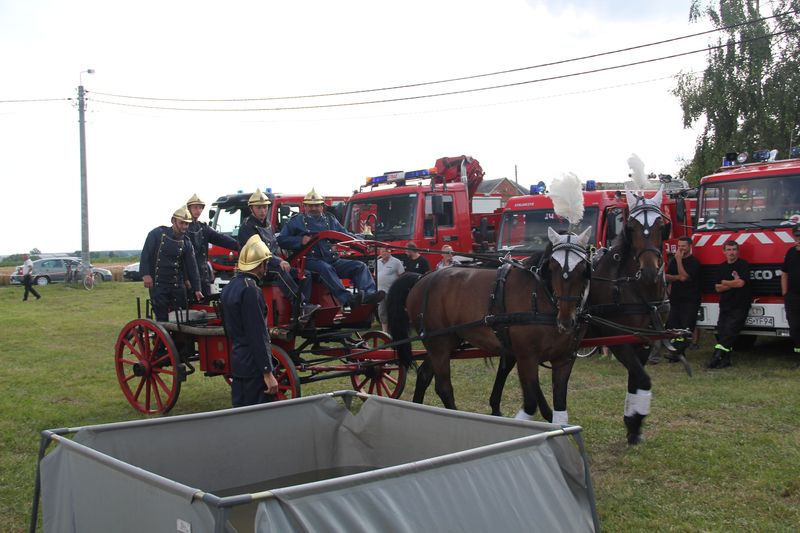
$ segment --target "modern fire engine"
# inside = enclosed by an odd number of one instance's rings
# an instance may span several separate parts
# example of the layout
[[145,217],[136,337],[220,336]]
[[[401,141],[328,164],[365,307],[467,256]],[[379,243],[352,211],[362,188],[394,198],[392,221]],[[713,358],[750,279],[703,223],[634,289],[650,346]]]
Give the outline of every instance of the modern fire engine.
[[[252,193],[240,193],[220,197],[212,204],[212,208],[209,212],[210,225],[219,232],[229,235],[235,238],[242,223],[250,213],[248,206],[248,201]],[[267,188],[266,193],[271,202],[270,208],[267,216],[275,233],[279,233],[284,223],[296,214],[302,212],[304,194],[289,194],[273,193]],[[224,274],[226,278],[231,276],[238,259],[238,253],[212,245],[209,251],[209,261],[216,272]],[[330,210],[341,221],[347,196],[331,196],[325,198],[326,208]]]
[[693,252],[702,264],[701,290],[703,294],[698,323],[699,327],[711,329],[715,328],[719,315],[718,296],[713,289],[719,265],[724,261],[723,244],[730,239],[739,243],[740,257],[749,263],[753,300],[743,333],[747,337],[739,339],[746,343],[755,341],[756,336],[788,336],[788,325],[784,308],[780,280],[782,263],[787,250],[795,244],[790,230],[800,219],[800,150],[796,147],[791,150],[791,159],[776,161],[777,151],[762,150],[748,154],[727,154],[719,171],[702,179],[699,186],[697,224],[693,239]]
[[[497,246],[499,251],[510,251],[514,254],[526,254],[544,250],[548,242],[547,228],[551,227],[557,231],[568,230],[569,222],[555,214],[551,197],[545,193],[543,185],[530,187],[533,194],[510,199],[503,213]],[[596,183],[590,180],[586,184],[584,192],[584,216],[577,228],[570,228],[578,234],[591,225],[592,229],[590,241],[596,247],[605,247],[619,234],[627,217],[628,207],[624,192],[626,183]],[[657,186],[653,183],[652,188],[644,191],[645,196],[649,198],[656,194],[659,184],[664,186],[661,209],[669,217],[671,224],[670,238],[665,242],[665,252],[674,251],[678,237],[691,234],[692,219],[685,197],[685,182],[669,180],[664,177]]]
[[[486,251],[494,248],[494,232],[503,210],[497,202],[475,194],[485,174],[478,161],[468,156],[439,158],[434,168],[405,172],[399,171],[368,178],[366,183],[348,201],[344,224],[348,231],[359,234],[367,225],[375,239],[399,248],[405,247],[408,242],[413,242],[422,250],[438,250],[448,243],[456,254]],[[440,258],[439,253],[423,253],[434,265]]]

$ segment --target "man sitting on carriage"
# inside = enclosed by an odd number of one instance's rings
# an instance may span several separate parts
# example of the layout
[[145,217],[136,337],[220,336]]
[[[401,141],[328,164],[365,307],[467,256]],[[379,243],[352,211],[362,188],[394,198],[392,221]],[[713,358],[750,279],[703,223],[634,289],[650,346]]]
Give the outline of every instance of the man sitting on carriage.
[[[316,243],[308,253],[305,264],[306,269],[319,275],[324,283],[342,307],[351,307],[363,304],[376,304],[384,298],[384,291],[376,291],[376,285],[365,263],[359,261],[340,259],[332,249],[331,244],[326,238]],[[284,226],[277,238],[280,247],[289,250],[299,250],[304,246],[318,233],[324,231],[335,231],[349,235],[355,240],[357,236],[350,234],[334,216],[324,212],[324,198],[313,189],[304,198],[305,213],[295,215]],[[359,292],[355,296],[343,286],[340,278],[346,278],[352,281]]]
[[311,291],[311,281],[309,275],[300,281],[297,269],[293,269],[287,261],[281,258],[281,248],[272,229],[268,216],[268,208],[271,203],[267,195],[258,188],[247,201],[251,213],[242,224],[237,237],[240,246],[244,246],[253,235],[257,234],[270,250],[271,255],[266,272],[276,275],[280,283],[280,288],[284,296],[292,302],[293,316],[302,322],[308,319],[319,306],[310,303]]

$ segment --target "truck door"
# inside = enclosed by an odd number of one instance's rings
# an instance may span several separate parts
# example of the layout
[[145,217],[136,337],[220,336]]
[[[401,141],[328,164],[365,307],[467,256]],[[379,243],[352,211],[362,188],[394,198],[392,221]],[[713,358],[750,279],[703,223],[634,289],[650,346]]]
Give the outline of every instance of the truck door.
[[623,231],[626,214],[624,208],[617,206],[606,207],[603,213],[602,232],[598,233],[600,247],[609,247],[615,238]]
[[[423,234],[424,243],[426,248],[439,248],[445,244],[451,244],[456,251],[462,251],[456,223],[456,213],[453,194],[425,194],[425,200]],[[439,198],[434,200],[435,196]]]

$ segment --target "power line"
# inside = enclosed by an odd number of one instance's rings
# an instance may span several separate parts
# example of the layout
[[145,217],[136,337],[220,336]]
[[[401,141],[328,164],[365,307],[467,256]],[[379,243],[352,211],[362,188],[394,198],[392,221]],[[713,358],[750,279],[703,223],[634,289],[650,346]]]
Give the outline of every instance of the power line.
[[727,43],[684,52],[617,65],[536,79],[475,88],[412,96],[353,102],[286,107],[262,108],[183,108],[145,105],[110,101],[89,98],[94,102],[127,107],[174,111],[211,112],[270,112],[338,108],[416,100],[488,91],[581,76],[647,64],[722,48],[726,48],[732,44],[741,44],[789,33],[789,30],[742,40],[732,43]]
[[523,67],[460,77],[410,84],[378,88],[306,95],[228,99],[188,99],[134,96],[99,92],[94,92],[94,94],[111,97],[141,100],[179,102],[241,102],[304,99],[359,94],[419,87],[495,76],[554,66],[637,50],[660,45],[745,26],[796,13],[796,11],[785,11],[787,12],[772,15],[723,27],[672,38],[662,40],[599,53]]
[[29,99],[7,100],[0,100],[0,104],[5,103],[26,103],[41,102],[64,101],[68,101],[72,98],[49,98],[47,99]]

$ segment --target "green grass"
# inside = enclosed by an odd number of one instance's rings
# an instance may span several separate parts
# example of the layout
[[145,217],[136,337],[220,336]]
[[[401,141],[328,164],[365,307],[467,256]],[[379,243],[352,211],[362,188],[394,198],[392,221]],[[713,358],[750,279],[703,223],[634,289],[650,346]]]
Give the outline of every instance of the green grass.
[[[696,374],[690,380],[679,365],[664,363],[648,368],[654,383],[652,413],[645,423],[646,443],[632,448],[625,444],[622,411],[627,375],[615,360],[593,358],[578,360],[572,377],[569,408],[570,422],[583,426],[601,522],[605,531],[795,531],[800,523],[800,370],[793,369],[794,357],[785,343],[761,340],[752,350],[734,355],[734,368],[710,372],[701,367],[710,354],[710,336],[705,336],[703,348],[688,352]],[[46,428],[69,427],[142,418],[126,402],[118,386],[113,365],[113,347],[121,327],[136,316],[136,296],[147,296],[140,283],[103,283],[91,292],[58,284],[41,288],[42,300],[21,301],[22,287],[0,287],[0,488],[0,522],[2,531],[26,531],[33,491],[39,432]],[[488,397],[495,372],[494,361],[472,360],[453,363],[456,400],[461,409],[488,414]],[[226,408],[230,402],[228,387],[220,377],[205,378],[198,372],[185,382],[173,415]],[[520,395],[515,373],[510,376],[502,411],[512,416],[520,406]],[[303,385],[303,395],[350,388],[349,378]],[[414,377],[412,373],[402,398],[409,399],[413,393]],[[441,405],[431,386],[425,403]],[[543,385],[549,390],[549,376],[542,370]]]

